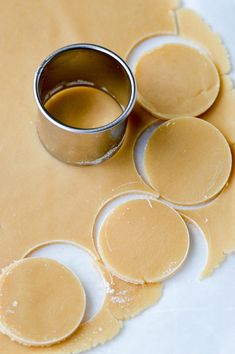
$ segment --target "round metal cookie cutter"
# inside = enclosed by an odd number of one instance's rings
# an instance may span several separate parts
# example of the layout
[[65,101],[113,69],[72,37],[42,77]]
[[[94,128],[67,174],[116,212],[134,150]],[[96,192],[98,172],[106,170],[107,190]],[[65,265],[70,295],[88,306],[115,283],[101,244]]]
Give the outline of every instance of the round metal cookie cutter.
[[[62,48],[51,54],[39,67],[36,72],[34,80],[34,93],[37,105],[39,109],[39,116],[37,127],[40,140],[49,153],[58,159],[68,163],[79,165],[95,165],[111,157],[121,146],[124,139],[126,129],[127,119],[134,106],[136,98],[136,86],[134,77],[128,65],[115,53],[101,46],[90,44],[73,44]],[[122,114],[114,120],[103,126],[95,128],[87,129],[73,127],[62,123],[52,116],[45,108],[45,104],[50,97],[61,90],[78,85],[85,85],[99,88],[108,93],[119,103],[123,110]]]

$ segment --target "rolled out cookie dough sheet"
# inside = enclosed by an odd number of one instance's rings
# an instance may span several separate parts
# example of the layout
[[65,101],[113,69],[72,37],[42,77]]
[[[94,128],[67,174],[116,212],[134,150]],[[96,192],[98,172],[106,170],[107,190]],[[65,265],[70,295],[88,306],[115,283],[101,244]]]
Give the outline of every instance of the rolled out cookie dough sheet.
[[[134,142],[139,132],[146,123],[134,115],[130,119],[126,138],[123,148],[111,159],[93,168],[87,167],[79,168],[61,163],[49,155],[41,145],[36,134],[34,126],[29,125],[29,129],[27,143],[18,136],[15,140],[3,138],[3,151],[1,157],[2,168],[1,175],[2,192],[1,197],[0,261],[2,267],[21,257],[30,249],[41,243],[56,240],[60,240],[77,243],[89,249],[95,253],[96,251],[93,245],[92,232],[93,224],[99,209],[106,200],[115,195],[127,190],[138,190],[151,192],[151,188],[143,184],[142,180],[136,172],[132,155]],[[17,149],[21,151],[19,155]]]
[[[20,1],[14,0],[5,4],[1,9],[2,19],[0,23],[0,29],[4,39],[0,44],[1,60],[1,77],[2,87],[0,107],[1,111],[1,127],[0,131],[1,145],[0,159],[1,163],[1,195],[0,206],[1,210],[0,225],[0,259],[2,267],[19,258],[30,248],[41,242],[62,239],[80,243],[95,252],[92,242],[91,230],[95,215],[101,204],[110,197],[128,189],[150,191],[142,182],[135,170],[131,154],[136,137],[146,124],[145,120],[133,115],[128,128],[128,134],[123,148],[116,157],[93,169],[86,168],[80,169],[60,163],[47,154],[39,142],[35,130],[36,109],[32,92],[32,78],[37,65],[51,52],[57,48],[70,43],[89,41],[107,46],[124,56],[130,47],[142,39],[158,33],[176,33],[176,28],[171,8],[177,6],[177,1],[144,1],[138,11],[133,11],[136,5],[135,1],[116,2],[110,1],[79,1],[80,10],[87,5],[87,11],[77,11],[78,2],[72,1],[30,2],[24,7]],[[53,353],[67,353],[88,349],[111,338],[119,332],[121,324],[106,307],[92,321],[82,324],[76,333],[64,343],[48,348],[27,348],[11,341],[5,336],[0,336],[2,354]],[[150,290],[144,287],[135,295],[124,312],[120,303],[111,302],[119,318],[123,316],[130,317],[139,311],[139,305],[146,306],[144,289]],[[153,292],[147,306],[160,296]],[[20,35],[16,39],[15,27]],[[87,190],[83,185],[90,185]],[[105,22],[105,26],[97,25]],[[135,28],[132,23],[137,23]]]
[[[126,141],[124,146],[114,159],[109,160],[102,165],[97,166],[94,173],[94,169],[85,168],[80,170],[71,166],[74,171],[73,181],[79,177],[83,184],[83,186],[90,181],[88,185],[93,187],[90,195],[88,189],[86,193],[81,189],[77,188],[80,198],[74,194],[74,188],[68,188],[69,183],[63,194],[65,203],[62,210],[60,207],[58,216],[54,214],[53,230],[50,226],[50,220],[38,210],[34,215],[33,222],[38,225],[32,224],[32,217],[30,223],[25,223],[26,230],[31,230],[28,235],[24,233],[24,243],[22,246],[22,239],[12,238],[12,243],[7,247],[14,260],[18,259],[30,249],[38,244],[51,238],[51,241],[58,239],[80,244],[95,252],[92,239],[92,229],[96,214],[101,204],[115,195],[126,191],[130,189],[150,192],[152,190],[145,186],[136,172],[132,155],[133,151],[133,145],[137,136],[140,131],[146,124],[146,122],[133,115],[129,123]],[[127,293],[127,283],[120,280],[116,279],[112,294],[112,301],[107,300],[103,309],[91,320],[81,325],[74,335],[61,344],[52,346],[41,352],[44,354],[49,353],[70,353],[70,351],[83,351],[106,341],[110,339],[120,331],[121,323],[116,319],[126,319],[135,315],[157,301],[161,294],[159,284],[149,285],[137,288],[135,285],[129,284]],[[5,354],[17,353],[27,354],[26,350],[31,353],[31,348],[26,348],[22,350],[21,346],[9,340],[7,337],[0,335],[0,341]],[[53,196],[44,195],[45,199],[41,205],[56,206],[53,202],[55,197],[55,181],[46,185],[50,179],[44,181],[44,185],[47,187],[45,191],[53,192]],[[45,156],[56,167],[57,172],[63,172],[67,177],[72,175],[66,173],[68,166],[60,163],[52,158],[45,152]],[[32,240],[32,230],[40,225],[36,223],[40,214],[46,222],[37,238],[35,237],[37,233],[37,228],[34,232],[34,239]],[[63,218],[59,215],[67,216],[68,220],[63,227],[57,229],[57,235],[55,225]],[[69,209],[73,214],[76,209],[76,215],[73,215],[73,220],[77,220],[79,225],[75,225],[71,228],[70,216],[68,217]],[[92,203],[86,200],[88,195],[93,202],[97,197],[97,206],[92,209]],[[107,198],[103,194],[99,192],[99,185],[100,181],[105,190]],[[21,199],[18,195],[14,200],[20,211]],[[83,216],[86,220],[77,219],[77,213],[79,209]],[[123,295],[120,300],[120,292],[124,292],[127,301],[123,304]],[[93,185],[95,175],[98,179],[98,184]],[[124,169],[128,175],[122,180]],[[40,153],[44,153],[44,150],[39,143]],[[69,208],[65,207],[72,198],[72,202]],[[105,189],[103,184],[103,178],[107,179]],[[23,195],[27,195],[27,188],[23,189]],[[124,166],[121,175],[119,165]],[[103,169],[106,164],[110,165],[108,169]],[[83,200],[78,210],[79,201]],[[86,205],[88,216],[84,211]],[[79,232],[85,229],[85,234]],[[70,236],[73,229],[74,236]],[[17,227],[11,230],[18,231]],[[4,261],[3,254],[0,259]],[[60,200],[59,194],[56,199]],[[90,220],[88,226],[86,221]],[[117,294],[115,289],[118,286]],[[110,281],[110,275],[107,280]],[[37,200],[41,200],[38,196]],[[130,291],[131,295],[127,295]],[[82,173],[86,170],[87,173]],[[21,196],[22,187],[20,193]]]
[[[1,11],[11,11],[11,18],[6,14],[0,24],[2,33],[6,34],[7,47],[2,42],[1,52],[2,64],[1,77],[4,88],[0,105],[2,116],[1,122],[2,128],[0,132],[1,138],[1,185],[3,186],[1,202],[1,249],[5,251],[0,258],[2,267],[8,264],[13,260],[18,258],[28,249],[39,243],[53,239],[66,239],[76,242],[76,240],[89,248],[93,248],[90,235],[90,230],[96,211],[106,196],[112,190],[117,193],[128,186],[134,189],[147,188],[142,186],[141,179],[137,176],[131,156],[132,152],[132,144],[138,129],[132,126],[127,137],[124,148],[117,156],[94,170],[89,168],[79,169],[59,163],[45,152],[39,142],[35,130],[35,122],[36,110],[31,89],[33,73],[36,66],[44,56],[57,47],[79,39],[77,27],[78,22],[66,26],[66,31],[61,31],[58,16],[63,14],[59,9],[54,13],[47,2],[33,3],[23,9],[18,2],[10,2]],[[12,29],[16,25],[22,35],[16,46],[15,37]],[[82,216],[77,219],[77,211],[82,199]],[[83,188],[84,184],[89,185],[89,189]],[[19,65],[15,66],[15,57]],[[24,90],[21,89],[24,82]],[[63,208],[60,207],[63,200]],[[76,220],[76,224],[70,220]],[[41,31],[36,30],[41,27]],[[11,109],[9,114],[9,105]]]
[[[77,42],[92,42],[106,46],[122,55],[141,38],[160,32],[176,33],[176,28],[172,8],[177,5],[177,1],[148,0],[140,4],[137,12],[135,1],[51,1],[30,2],[24,7],[20,1],[13,1],[2,6],[2,19],[0,23],[0,30],[5,40],[0,43],[1,61],[2,98],[0,103],[1,117],[1,178],[2,191],[0,205],[2,211],[0,221],[0,262],[2,267],[21,257],[29,249],[40,243],[52,240],[65,240],[80,244],[95,252],[91,234],[92,226],[99,207],[106,199],[114,194],[127,190],[130,186],[136,190],[151,191],[144,185],[136,172],[132,158],[133,143],[143,123],[130,123],[125,145],[116,157],[94,168],[78,168],[66,165],[52,158],[41,145],[36,134],[35,123],[37,112],[33,97],[32,86],[33,75],[38,64],[51,52],[64,45]],[[93,320],[81,325],[74,335],[61,344],[44,349],[34,349],[26,348],[9,340],[6,336],[0,336],[1,350],[4,354],[35,352],[69,353],[88,349],[111,338],[119,332],[121,324],[106,306]],[[118,302],[112,302],[112,311],[117,313],[119,318],[132,316],[158,299],[160,294],[150,290],[151,296],[147,298],[148,286],[138,289],[138,296],[134,290],[126,308]],[[20,36],[16,39],[15,27]]]
[[206,55],[193,47],[181,44],[175,44],[165,44],[157,48],[152,50],[141,57],[135,68],[135,76],[137,81],[138,95],[138,99],[141,105],[142,105],[155,116],[161,119],[168,119],[180,116],[197,116],[205,112],[213,103],[218,95],[220,84],[219,74],[212,60]]
[[[0,157],[2,194],[0,203],[1,213],[0,247],[4,251],[0,258],[0,266],[5,266],[19,257],[35,245],[46,241],[63,239],[78,242],[95,251],[92,244],[91,229],[97,211],[107,195],[117,190],[117,193],[131,185],[135,189],[146,189],[136,172],[132,160],[132,143],[135,136],[135,128],[129,132],[125,145],[121,152],[111,160],[94,168],[86,167],[81,169],[61,163],[52,158],[42,147],[37,136],[35,125],[37,111],[32,92],[32,82],[35,69],[44,57],[57,48],[73,42],[97,42],[107,46],[121,53],[134,42],[145,36],[162,31],[175,32],[175,22],[171,9],[176,6],[176,1],[149,0],[136,6],[136,2],[131,0],[117,2],[104,0],[98,1],[42,1],[30,2],[26,7],[19,1],[12,1],[2,6],[2,20],[0,24],[0,30],[6,39],[0,43],[1,65],[2,98],[0,103],[1,117],[1,153]],[[21,36],[16,41],[14,27]],[[81,214],[78,218],[78,210]],[[138,24],[133,27],[132,23]]]
[[208,51],[213,61],[219,70],[220,74],[226,74],[231,70],[231,65],[228,53],[221,39],[218,34],[214,32],[210,26],[194,11],[190,9],[184,8],[180,8],[176,10],[176,17],[178,25],[179,35],[190,40],[194,41],[200,45]]
[[[76,35],[75,42],[84,41],[84,37],[87,42],[99,44],[107,47],[115,51],[124,58],[131,48],[143,39],[150,37],[159,33],[177,33],[174,10],[180,5],[180,0],[150,0],[139,2],[135,0],[122,0],[118,1],[114,0],[79,0],[79,8],[76,1],[70,0],[61,0],[59,6],[57,16],[67,28],[73,29]],[[49,11],[54,10],[50,2]]]
[[36,346],[50,345],[64,340],[72,334],[79,326],[83,318],[86,306],[86,297],[85,292],[78,278],[68,269],[56,261],[42,258],[29,258],[15,262],[5,269],[0,278],[0,330],[14,340],[25,345]]

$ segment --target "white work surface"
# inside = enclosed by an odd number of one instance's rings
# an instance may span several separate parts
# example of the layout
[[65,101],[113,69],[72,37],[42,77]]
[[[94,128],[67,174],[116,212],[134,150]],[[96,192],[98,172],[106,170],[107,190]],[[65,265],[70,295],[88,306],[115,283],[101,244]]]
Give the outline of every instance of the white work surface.
[[[212,354],[235,354],[235,255],[230,255],[222,265],[216,270],[212,276],[200,281],[200,275],[206,262],[207,248],[202,234],[194,227],[190,226],[191,245],[189,255],[187,260],[181,269],[176,275],[165,282],[163,295],[159,302],[136,317],[124,323],[124,327],[120,334],[111,341],[90,351],[89,353],[98,354]],[[36,256],[46,256],[59,260],[72,269],[78,274],[85,286],[88,298],[88,309],[85,317],[88,318],[97,311],[102,304],[105,294],[101,278],[92,265],[91,258],[75,246],[59,244],[47,247],[35,253]],[[229,50],[234,66],[235,64],[235,3],[231,0],[185,0],[182,5],[196,10],[221,36]],[[140,51],[147,50],[155,41],[151,39],[131,56],[133,61]],[[235,80],[235,72],[232,76]]]

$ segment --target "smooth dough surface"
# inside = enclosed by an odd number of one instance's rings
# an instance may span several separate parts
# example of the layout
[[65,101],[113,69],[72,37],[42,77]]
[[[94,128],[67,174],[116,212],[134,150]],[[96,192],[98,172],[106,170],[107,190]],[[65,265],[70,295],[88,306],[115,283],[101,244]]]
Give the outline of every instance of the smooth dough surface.
[[191,9],[183,8],[183,7],[176,10],[176,15],[179,32],[180,36],[191,40],[201,45],[204,49],[208,51],[220,74],[225,74],[229,72],[231,68],[231,64],[229,58],[228,52],[221,39],[217,33],[213,31],[211,27],[206,23],[200,15]]
[[45,103],[45,107],[52,116],[64,124],[74,127],[81,128],[93,128],[105,125],[115,120],[123,111],[121,107],[114,98],[113,98],[108,94],[96,88],[86,86],[78,86],[65,89],[55,94]]
[[218,95],[220,84],[219,75],[215,66],[211,59],[195,48],[181,44],[165,44],[143,55],[140,59],[135,69],[138,91],[138,100],[141,105],[155,116],[165,120],[179,116],[197,116],[205,112],[213,103]]
[[[133,149],[137,136],[154,119],[144,112],[130,116],[126,139],[123,148],[110,160],[94,168],[87,167],[81,168],[66,165],[52,158],[41,145],[36,134],[35,124],[37,113],[32,90],[32,80],[36,68],[48,54],[61,47],[70,43],[87,42],[95,43],[108,47],[124,57],[129,53],[132,47],[143,39],[154,35],[177,32],[173,9],[179,5],[179,0],[147,0],[137,4],[136,0],[72,0],[28,2],[26,7],[18,0],[13,0],[2,5],[1,12],[0,30],[4,39],[0,42],[1,62],[0,70],[2,87],[0,105],[1,116],[0,125],[1,198],[0,203],[1,214],[0,221],[0,268],[5,267],[22,256],[31,248],[40,243],[61,240],[80,244],[95,253],[92,237],[92,227],[97,213],[102,203],[120,193],[128,191],[152,191],[143,182],[136,172],[133,157]],[[161,284],[146,284],[139,286],[128,283],[130,294],[128,302],[116,301],[116,297],[127,290],[127,283],[109,276],[109,280],[112,287],[110,297],[114,296],[113,301],[106,302],[103,309],[92,320],[81,324],[76,332],[65,341],[47,348],[34,348],[26,347],[10,340],[7,336],[0,334],[1,354],[49,354],[66,354],[87,350],[110,339],[119,333],[121,326],[120,319],[131,317],[152,304],[160,297]],[[178,16],[181,34],[194,37],[195,33],[201,33],[200,44],[206,37],[205,45],[211,50],[213,60],[220,69],[224,62],[228,68],[229,61],[222,43],[214,45],[218,40],[217,36],[200,18],[197,13],[184,12],[184,21]],[[225,105],[220,112],[222,128],[226,124]],[[231,104],[231,123],[234,111]],[[21,36],[16,36],[16,27]],[[196,23],[193,27],[189,23]]]
[[117,207],[107,218],[102,226],[97,242],[97,247],[100,255],[104,263],[109,270],[119,278],[133,283],[156,282],[166,278],[177,270],[186,258],[189,246],[189,235],[186,225],[177,212],[158,201],[146,200],[138,199],[129,201]]
[[176,204],[189,205],[198,204],[209,200],[220,192],[227,182],[230,175],[232,164],[232,158],[230,148],[226,140],[219,130],[209,123],[201,119],[195,118],[175,118],[163,124],[154,131],[147,144],[144,157],[145,169],[150,183],[155,190],[165,199]]
[[39,346],[50,345],[61,341],[65,339],[77,329],[81,322],[85,311],[86,303],[86,299],[84,290],[78,278],[68,269],[61,264],[53,260],[41,258],[28,258],[14,263],[4,270],[0,278],[0,329],[12,339],[29,346]]
[[231,144],[235,144],[235,90],[233,86],[233,83],[230,77],[225,75],[221,77],[221,87],[219,95],[216,101],[212,107],[205,113],[201,117],[209,122],[218,128],[223,134],[227,140]]

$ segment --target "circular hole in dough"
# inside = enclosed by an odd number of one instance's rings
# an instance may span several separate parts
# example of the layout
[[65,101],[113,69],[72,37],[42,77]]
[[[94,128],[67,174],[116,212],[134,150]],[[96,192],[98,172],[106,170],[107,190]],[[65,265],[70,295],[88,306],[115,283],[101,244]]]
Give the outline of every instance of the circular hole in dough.
[[195,118],[175,118],[163,124],[153,133],[148,142],[145,151],[144,160],[145,170],[150,184],[160,195],[164,199],[173,203],[181,205],[190,205],[199,204],[207,201],[216,196],[223,188],[228,180],[231,171],[232,163],[232,158],[230,148],[225,138],[219,130],[209,123],[201,119]]
[[104,263],[111,273],[123,280],[134,283],[157,282],[164,279],[175,272],[185,260],[189,247],[189,235],[187,227],[180,215],[173,209],[158,201],[141,199],[137,200],[130,200],[117,207],[105,220],[101,228],[97,241],[97,247],[100,255]]
[[78,327],[83,317],[86,305],[85,292],[79,280],[70,270],[59,263],[53,260],[41,258],[30,258],[15,262],[6,269],[1,276],[0,281],[0,329],[13,340],[25,345],[34,346],[39,346],[50,345],[62,341],[72,334]]
[[153,115],[162,119],[169,119],[178,116],[197,116],[205,112],[214,102],[219,92],[220,84],[219,74],[212,60],[201,51],[191,46],[176,43],[174,44],[165,44],[143,55],[137,64],[135,69],[135,73],[138,90],[138,99],[140,104]]

